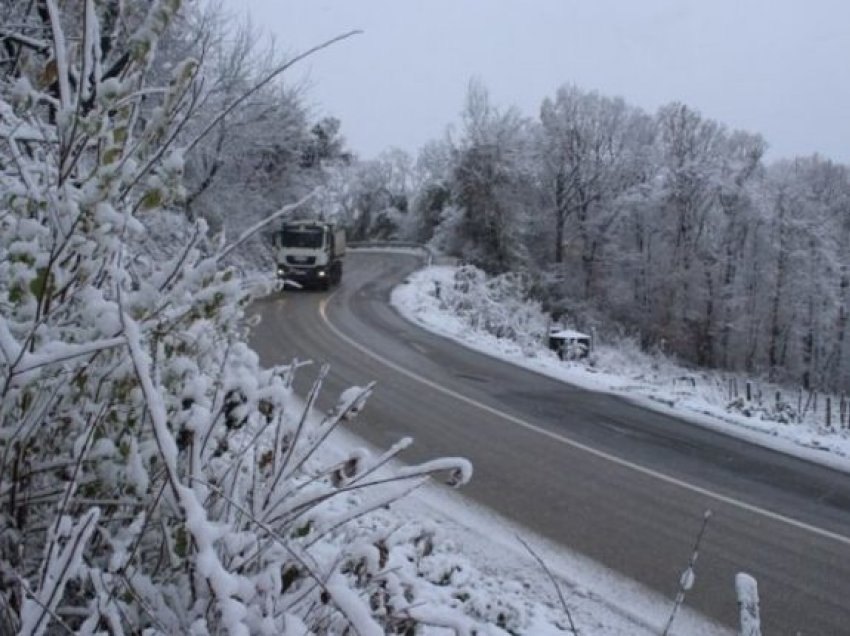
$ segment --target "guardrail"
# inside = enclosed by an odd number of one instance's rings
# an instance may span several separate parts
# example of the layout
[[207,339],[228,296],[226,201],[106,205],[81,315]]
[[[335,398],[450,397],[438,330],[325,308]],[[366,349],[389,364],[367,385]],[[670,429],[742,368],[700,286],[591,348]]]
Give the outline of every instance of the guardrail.
[[415,242],[399,241],[357,241],[357,242],[348,242],[347,247],[351,249],[366,248],[402,248],[417,249],[423,251],[426,256],[427,265],[431,266],[435,259],[435,254],[431,248],[424,244]]

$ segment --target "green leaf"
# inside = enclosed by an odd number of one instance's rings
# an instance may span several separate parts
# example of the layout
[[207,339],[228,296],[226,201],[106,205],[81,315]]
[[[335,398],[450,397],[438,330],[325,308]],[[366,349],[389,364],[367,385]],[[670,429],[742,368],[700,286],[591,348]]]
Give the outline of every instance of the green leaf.
[[121,148],[117,146],[114,146],[109,148],[104,152],[103,157],[103,164],[108,165],[116,162],[120,157],[122,152]]
[[188,538],[185,527],[181,526],[176,529],[174,538],[175,540],[175,553],[182,558],[186,557],[188,550]]
[[20,404],[21,412],[26,413],[29,409],[33,401],[33,396],[29,391],[25,391],[21,397]]
[[9,290],[8,295],[8,299],[10,303],[14,304],[18,304],[23,300],[25,293],[24,289],[18,285],[16,285]]
[[292,565],[288,565],[285,569],[282,570],[281,577],[281,591],[285,593],[300,576],[298,568]]
[[163,199],[161,190],[155,189],[147,192],[142,199],[141,205],[143,209],[147,210],[161,207]]
[[298,528],[296,528],[292,534],[293,537],[298,538],[302,538],[306,536],[311,532],[313,524],[312,521],[308,521],[306,524]]
[[23,263],[30,266],[34,266],[36,261],[34,257],[30,254],[24,253],[15,253],[10,256],[10,261],[12,262]]
[[31,292],[38,298],[40,298],[45,290],[47,277],[47,268],[42,267],[37,269],[37,276],[30,283],[29,287]]
[[144,62],[151,49],[151,41],[144,39],[138,39],[133,42],[131,49],[133,60],[137,62]]

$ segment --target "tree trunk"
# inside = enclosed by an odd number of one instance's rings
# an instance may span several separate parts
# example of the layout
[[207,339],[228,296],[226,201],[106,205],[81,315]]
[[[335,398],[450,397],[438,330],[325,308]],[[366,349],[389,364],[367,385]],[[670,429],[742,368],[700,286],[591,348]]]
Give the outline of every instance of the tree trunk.
[[780,357],[779,353],[781,332],[780,311],[784,293],[787,274],[788,247],[785,226],[785,210],[784,203],[780,198],[778,205],[779,216],[777,220],[779,236],[779,243],[777,261],[777,274],[775,287],[771,305],[771,317],[770,336],[768,348],[768,356],[769,378],[771,382],[775,380]]
[[568,200],[566,192],[566,178],[562,170],[559,169],[555,179],[555,244],[554,261],[557,265],[563,263],[564,257],[563,251],[564,233],[568,210]]

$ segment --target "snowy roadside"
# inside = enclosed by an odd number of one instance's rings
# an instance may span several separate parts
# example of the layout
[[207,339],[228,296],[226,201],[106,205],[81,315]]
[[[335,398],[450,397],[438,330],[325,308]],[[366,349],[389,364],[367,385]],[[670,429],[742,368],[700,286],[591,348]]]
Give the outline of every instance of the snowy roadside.
[[[580,555],[555,544],[470,501],[460,493],[432,482],[392,503],[391,509],[375,512],[358,523],[377,534],[430,534],[435,550],[419,566],[424,579],[433,585],[420,587],[419,597],[432,606],[457,606],[466,616],[490,624],[482,633],[491,635],[509,633],[537,636],[560,636],[571,633],[569,620],[561,607],[557,591],[548,575],[521,543],[526,543],[543,562],[557,581],[578,633],[588,636],[650,636],[660,634],[670,614],[672,601]],[[729,630],[689,609],[686,602],[676,619],[671,633],[692,636],[717,636],[729,634]],[[339,428],[328,441],[327,450],[344,456],[354,449],[362,449],[373,456],[381,454],[354,434]],[[446,636],[457,633],[450,629],[430,628],[426,636]],[[368,403],[359,418],[368,419]]]
[[[671,612],[673,599],[660,595],[576,553],[555,544],[465,498],[463,490],[457,491],[432,481],[410,493],[355,520],[332,539],[332,545],[386,543],[394,553],[406,554],[409,562],[395,562],[408,581],[415,580],[417,602],[426,614],[438,611],[431,625],[420,632],[424,636],[451,636],[476,632],[484,636],[559,636],[571,633],[570,620],[562,608],[557,591],[545,570],[523,545],[524,541],[545,564],[558,583],[578,634],[585,636],[651,636],[660,634]],[[383,454],[355,434],[358,428],[369,423],[369,402],[348,429],[337,428],[321,447],[319,464],[333,465],[353,456],[379,457]],[[687,603],[677,616],[671,634],[702,636],[729,635],[728,629],[689,609]],[[378,478],[396,473],[404,464],[395,460],[375,474]],[[345,505],[369,507],[367,499],[353,493]],[[393,252],[421,255],[421,249],[393,248]],[[318,429],[322,414],[313,412],[313,427]],[[357,248],[357,252],[372,251],[387,252],[387,248]],[[439,623],[456,625],[458,630],[434,626]],[[418,537],[427,537],[428,550],[418,548],[424,544]],[[687,555],[682,555],[682,569],[686,566]],[[417,552],[410,552],[410,545],[417,546]],[[671,591],[677,581],[670,580]]]
[[850,473],[850,432],[836,427],[828,428],[810,419],[800,423],[786,423],[747,416],[727,410],[728,398],[715,377],[678,367],[671,362],[634,351],[627,351],[601,345],[594,350],[594,367],[578,362],[564,362],[542,345],[532,349],[472,327],[441,304],[435,292],[436,288],[450,289],[454,283],[455,266],[437,265],[418,270],[392,292],[391,303],[407,319],[435,333],[452,339],[470,348],[550,377],[591,390],[614,394],[655,410],[770,448]]

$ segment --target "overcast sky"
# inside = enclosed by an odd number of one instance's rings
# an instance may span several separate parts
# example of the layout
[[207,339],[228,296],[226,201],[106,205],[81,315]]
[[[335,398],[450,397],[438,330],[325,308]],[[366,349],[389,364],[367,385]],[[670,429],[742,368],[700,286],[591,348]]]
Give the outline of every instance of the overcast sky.
[[393,145],[414,153],[423,143],[442,136],[448,124],[457,123],[470,77],[480,77],[498,106],[515,106],[530,116],[536,116],[541,100],[566,83],[625,99],[650,111],[672,100],[681,101],[732,128],[761,133],[770,145],[769,158],[815,153],[850,163],[850,0],[224,0],[238,16],[249,11],[255,24],[275,35],[279,46],[292,54],[350,29],[363,29],[365,33],[312,56],[290,75],[291,82],[309,78],[308,100],[317,115],[333,115],[341,119],[345,137],[353,150],[366,159]]

